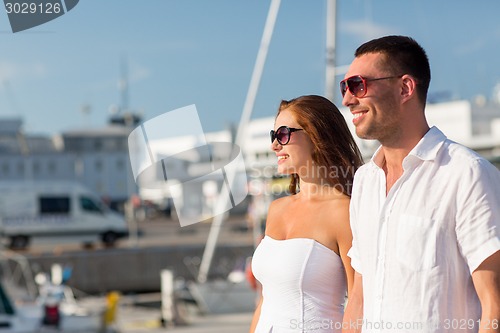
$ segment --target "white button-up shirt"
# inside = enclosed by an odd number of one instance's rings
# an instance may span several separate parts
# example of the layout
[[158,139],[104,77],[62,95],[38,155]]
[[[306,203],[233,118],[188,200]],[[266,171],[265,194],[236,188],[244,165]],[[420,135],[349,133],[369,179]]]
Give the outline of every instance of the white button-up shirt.
[[353,244],[349,253],[354,269],[363,276],[364,310],[363,332],[477,332],[480,318],[480,304],[471,279],[471,273],[487,258],[500,249],[500,173],[498,169],[474,152],[446,138],[442,132],[433,126],[403,161],[404,172],[386,195],[386,178],[382,167],[384,163],[383,150],[378,150],[370,162],[361,167],[355,175],[351,201],[351,224],[353,235]]

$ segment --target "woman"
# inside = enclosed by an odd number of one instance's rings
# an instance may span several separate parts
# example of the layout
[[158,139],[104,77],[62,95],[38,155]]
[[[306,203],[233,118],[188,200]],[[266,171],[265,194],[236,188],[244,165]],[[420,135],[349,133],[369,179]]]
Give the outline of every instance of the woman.
[[250,330],[251,333],[304,332],[340,332],[346,293],[350,291],[354,274],[347,253],[351,245],[352,237],[349,225],[349,197],[355,170],[362,164],[362,157],[342,115],[334,104],[320,96],[303,96],[292,100],[281,102],[275,121],[275,129],[271,131],[272,148],[278,159],[277,172],[291,176],[290,195],[273,201],[268,212],[265,235],[255,252],[252,263],[253,273],[262,285],[262,298],[256,309]]

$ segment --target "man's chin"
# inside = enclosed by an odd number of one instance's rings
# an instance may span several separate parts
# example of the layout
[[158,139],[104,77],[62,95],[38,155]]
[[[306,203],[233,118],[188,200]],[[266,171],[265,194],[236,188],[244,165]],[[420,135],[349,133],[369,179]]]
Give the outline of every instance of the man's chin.
[[357,126],[355,132],[358,138],[362,139],[369,140],[371,139],[369,135],[364,131],[358,127]]

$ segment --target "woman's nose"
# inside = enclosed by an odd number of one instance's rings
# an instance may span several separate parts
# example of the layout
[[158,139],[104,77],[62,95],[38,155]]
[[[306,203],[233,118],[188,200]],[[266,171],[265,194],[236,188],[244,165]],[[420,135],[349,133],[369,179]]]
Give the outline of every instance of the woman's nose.
[[279,144],[276,138],[271,144],[270,148],[274,151],[278,151],[282,149],[282,145]]

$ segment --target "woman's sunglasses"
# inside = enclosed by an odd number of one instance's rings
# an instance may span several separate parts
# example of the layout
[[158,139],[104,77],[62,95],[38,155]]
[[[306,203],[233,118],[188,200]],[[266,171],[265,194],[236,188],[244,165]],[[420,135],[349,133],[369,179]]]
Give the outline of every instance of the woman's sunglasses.
[[372,79],[365,78],[360,75],[356,75],[345,79],[340,82],[340,90],[343,98],[344,97],[348,89],[352,95],[357,98],[360,98],[365,96],[367,92],[367,82],[372,81],[382,80],[395,78],[399,78],[403,75],[398,76],[394,76],[378,78],[370,78]]
[[293,132],[299,131],[304,129],[291,128],[287,126],[280,126],[276,131],[271,129],[270,133],[271,139],[271,143],[273,143],[275,139],[277,140],[280,145],[285,145],[289,143],[291,134]]

